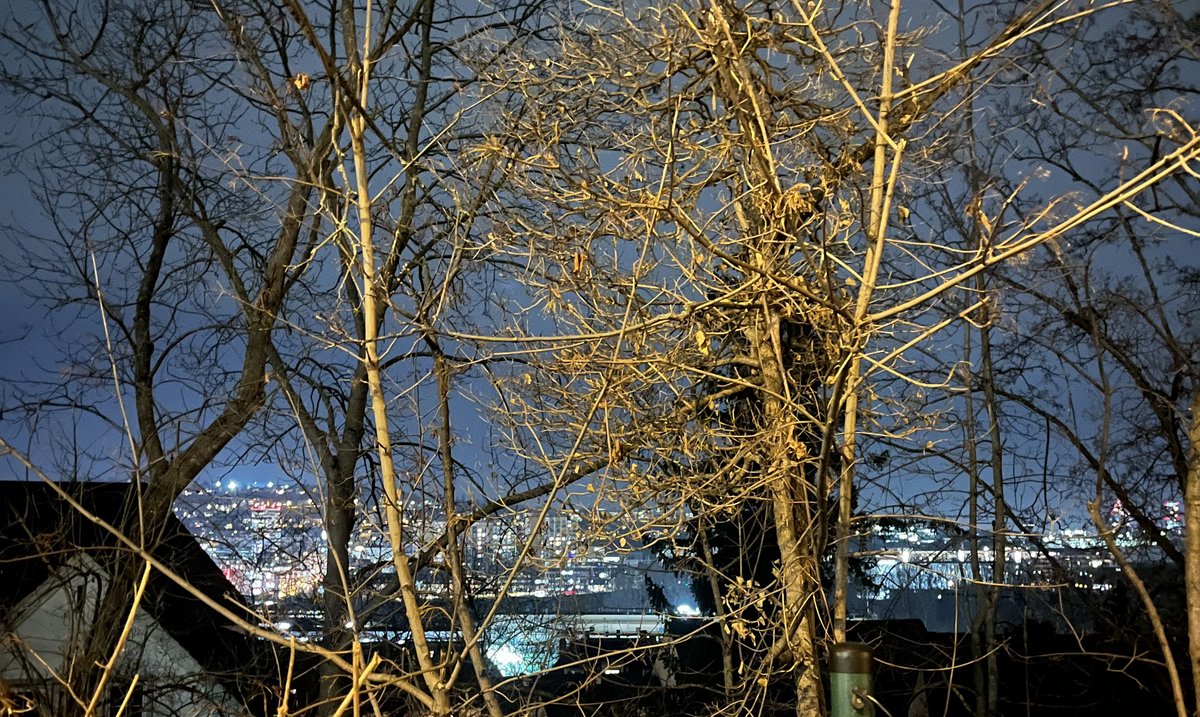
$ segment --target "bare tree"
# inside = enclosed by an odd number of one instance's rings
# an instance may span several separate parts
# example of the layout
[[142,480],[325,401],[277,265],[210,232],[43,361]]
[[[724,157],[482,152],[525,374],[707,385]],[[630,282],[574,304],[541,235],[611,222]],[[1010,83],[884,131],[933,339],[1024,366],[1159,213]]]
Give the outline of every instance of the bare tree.
[[[717,3],[652,9],[633,4],[568,12],[561,23],[571,29],[554,45],[533,44],[497,86],[518,76],[525,112],[512,116],[510,133],[527,141],[519,155],[487,147],[516,165],[510,191],[524,196],[496,233],[523,269],[528,311],[550,316],[522,342],[546,347],[540,375],[512,387],[517,424],[553,448],[531,456],[548,464],[607,451],[616,458],[590,487],[602,502],[656,504],[661,510],[719,519],[757,501],[768,506],[780,556],[769,582],[722,595],[725,627],[757,646],[749,662],[739,666],[742,700],[766,699],[778,675],[788,673],[798,715],[820,712],[819,644],[845,635],[848,552],[862,440],[879,431],[901,441],[914,433],[875,414],[871,403],[890,401],[880,377],[906,378],[903,358],[966,317],[978,322],[988,301],[982,297],[946,316],[938,305],[957,286],[988,292],[990,269],[1061,236],[1179,170],[1196,149],[1190,138],[1145,163],[1146,171],[1107,185],[1092,204],[1053,215],[1054,197],[1009,213],[1009,201],[975,207],[976,242],[963,246],[924,235],[908,219],[921,199],[920,182],[936,169],[942,145],[962,140],[950,127],[968,78],[1020,65],[1014,49],[1056,27],[1073,27],[1081,15],[1046,3],[1025,8],[949,66],[914,49],[918,34],[902,35],[899,5],[878,21],[866,7]],[[994,495],[994,571],[1004,575],[1006,519],[999,413],[991,369],[984,367]],[[827,603],[818,560],[829,547],[838,553],[831,600]],[[998,693],[994,669],[983,707],[995,711]],[[879,45],[856,42],[860,32],[875,33]],[[769,619],[746,619],[767,602]]]
[[[265,402],[270,342],[290,288],[303,273],[304,218],[330,157],[332,132],[326,122],[299,129],[289,119],[287,86],[259,86],[261,94],[244,109],[229,105],[233,61],[208,59],[208,43],[222,42],[222,26],[186,5],[133,4],[70,8],[46,4],[38,21],[9,33],[5,40],[20,59],[7,80],[38,113],[62,118],[34,148],[39,189],[55,225],[49,246],[29,246],[52,301],[99,304],[102,311],[83,376],[74,376],[69,390],[115,381],[119,409],[127,412],[130,449],[123,467],[134,475],[126,523],[118,527],[143,544],[154,544],[178,494],[231,443]],[[65,677],[76,695],[90,695],[98,664],[112,650],[140,563],[136,558],[117,571],[98,612],[90,639]],[[229,145],[241,142],[227,134],[244,111],[276,127],[282,143],[274,150],[240,153]],[[243,162],[262,172],[292,179],[260,184],[243,174],[230,187],[225,162]]]
[[[1004,460],[991,466],[992,477],[1009,472],[1009,497],[978,480],[974,410],[967,405],[964,467],[974,480],[970,506],[980,495],[1010,515],[991,526],[992,545],[1014,532],[1049,556],[1039,536],[1054,532],[1081,474],[1101,482],[1096,509],[1118,503],[1131,524],[1128,529],[1182,567],[1185,557],[1162,519],[1162,502],[1183,496],[1182,480],[1161,479],[1186,467],[1190,362],[1189,262],[1169,256],[1172,234],[1185,237],[1195,220],[1194,192],[1180,176],[1125,197],[1107,213],[1091,217],[1023,261],[999,266],[973,288],[987,303],[979,334],[984,345],[967,355],[965,399],[982,393],[989,427],[1007,432]],[[935,221],[946,235],[988,238],[1046,206],[1059,217],[1107,193],[1111,177],[1128,177],[1132,168],[1155,160],[1167,145],[1185,144],[1193,137],[1187,113],[1196,92],[1179,73],[1196,60],[1187,43],[1176,45],[1183,19],[1167,8],[1123,9],[1051,30],[1001,77],[983,86],[974,84],[963,100],[975,108],[965,119],[970,143],[954,150],[962,165],[947,167],[949,179],[930,191],[944,208]],[[1184,708],[1170,654],[1183,643],[1165,638],[1158,642],[1179,710]],[[1119,562],[1133,576],[1138,559],[1109,541]],[[1015,114],[1032,93],[1044,110]],[[1158,608],[1146,603],[1150,620],[1163,635]],[[995,689],[980,681],[978,700],[991,699]],[[990,581],[999,584],[1004,564],[996,559]],[[1103,538],[1110,530],[1110,516],[1094,526]],[[973,509],[967,521],[971,531],[983,531]],[[983,440],[995,458],[1000,439]],[[976,568],[974,580],[988,579]],[[1098,607],[1097,596],[1084,598]]]
[[[1193,184],[1179,177],[1129,198],[1102,219],[1082,227],[1069,240],[1049,244],[1035,266],[1044,273],[1032,283],[1025,272],[1004,276],[1012,294],[1032,299],[1025,310],[1041,319],[1029,345],[1048,351],[1058,365],[1051,384],[1059,389],[1034,393],[1009,389],[1009,398],[1045,420],[1084,473],[1097,482],[1090,511],[1098,529],[1138,592],[1157,635],[1180,715],[1195,708],[1195,694],[1185,700],[1171,653],[1184,648],[1191,655],[1193,685],[1199,634],[1190,627],[1187,641],[1168,639],[1162,609],[1142,586],[1134,556],[1116,544],[1114,529],[1135,533],[1191,576],[1195,521],[1186,520],[1195,465],[1195,326],[1191,318],[1195,268],[1188,254],[1172,248],[1196,236],[1197,196]],[[1098,165],[1124,177],[1137,162],[1159,157],[1165,146],[1194,139],[1196,86],[1185,79],[1198,61],[1194,43],[1186,40],[1187,19],[1166,6],[1129,10],[1120,24],[1087,26],[1068,38],[1098,37],[1098,43],[1074,42],[1053,65],[1043,92],[1053,94],[1050,111],[1012,140],[1025,161],[1038,163],[1045,174],[1072,182],[1085,197],[1100,194]],[[1181,546],[1171,535],[1163,506],[1182,499],[1187,538]],[[1115,500],[1132,525],[1122,529],[1107,510]],[[1077,151],[1083,147],[1112,147],[1085,162]],[[1187,577],[1188,606],[1199,604],[1194,579]]]
[[[960,400],[953,373],[930,379],[912,364],[969,334],[983,342],[966,395],[983,399],[991,480],[985,485],[974,454],[970,529],[976,531],[991,493],[992,582],[1003,580],[1009,526],[1021,525],[1005,476],[1013,459],[1001,431],[1007,393],[995,344],[999,286],[1023,276],[1013,262],[1045,246],[1060,287],[1022,287],[1092,341],[1059,357],[1087,383],[1093,357],[1122,368],[1158,423],[1181,486],[1194,479],[1181,407],[1188,386],[1158,387],[1163,368],[1141,369],[1133,339],[1111,330],[1064,247],[1081,232],[1115,232],[1139,215],[1165,228],[1193,193],[1179,178],[1200,153],[1200,141],[1179,111],[1161,111],[1118,176],[1090,184],[1091,196],[1073,206],[1002,175],[1029,169],[1024,158],[970,165],[958,224],[932,222],[934,201],[950,216],[957,192],[934,196],[951,148],[977,145],[972,98],[990,81],[1054,62],[1048,40],[1082,31],[1095,9],[1045,2],[1018,7],[947,58],[934,24],[902,7],[789,2],[563,5],[534,27],[535,6],[457,6],[422,3],[138,4],[70,10],[46,3],[43,20],[6,38],[22,61],[5,79],[32,105],[72,115],[33,150],[60,241],[39,267],[86,307],[100,302],[112,340],[97,330],[87,388],[102,391],[115,365],[118,396],[132,398],[130,461],[139,504],[122,531],[149,542],[182,489],[235,446],[251,457],[279,455],[279,433],[308,454],[329,539],[324,581],[325,640],[300,648],[322,656],[321,708],[332,714],[383,712],[402,700],[431,714],[505,710],[482,648],[504,600],[525,569],[546,560],[539,541],[559,514],[585,517],[594,543],[617,552],[691,529],[722,631],[724,682],[715,713],[784,708],[804,716],[824,713],[820,663],[825,643],[847,639],[851,552],[870,445],[882,439],[921,455],[937,419],[908,409],[919,392]],[[476,605],[464,547],[473,525],[519,506],[529,513],[489,604]],[[87,696],[129,604],[123,588],[111,591],[71,687]],[[376,609],[399,603],[410,643],[392,663],[360,640]],[[760,571],[716,557],[706,536],[730,524],[761,533]],[[978,711],[999,712],[995,587],[988,588],[981,653],[990,663]],[[503,475],[480,480],[464,458],[471,427],[487,422]],[[355,565],[348,546],[369,518],[387,534],[387,564]],[[1153,336],[1169,338],[1174,375],[1187,377],[1192,358],[1160,308],[1137,313]],[[1013,82],[1000,94],[1015,116],[1043,118],[1054,101]],[[614,655],[581,658],[593,684]],[[130,586],[145,563],[131,558],[114,586]],[[1157,291],[1147,252],[1137,248],[1150,295]],[[1165,107],[1170,88],[1159,86],[1142,101]],[[1040,153],[1068,167],[1073,146]],[[288,640],[247,620],[246,628],[280,644]],[[432,573],[446,586],[440,598],[425,589]],[[1060,408],[1027,399],[1052,422]],[[1102,95],[1093,87],[1076,93],[1084,105]],[[1094,454],[1100,467],[1114,462],[1109,448]]]

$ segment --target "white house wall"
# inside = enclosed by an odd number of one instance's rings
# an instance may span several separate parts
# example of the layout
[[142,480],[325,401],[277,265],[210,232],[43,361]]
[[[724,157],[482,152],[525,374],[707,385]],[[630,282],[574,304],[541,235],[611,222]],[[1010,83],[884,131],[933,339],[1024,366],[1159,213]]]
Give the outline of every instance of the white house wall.
[[[55,681],[55,675],[63,673],[66,656],[73,651],[69,648],[84,637],[94,615],[100,587],[108,585],[107,575],[90,557],[79,556],[22,601],[10,614],[0,645],[0,677],[13,686]],[[239,715],[243,712],[215,679],[206,675],[203,667],[144,610],[139,609],[125,649],[114,673],[121,676],[138,674],[144,697],[143,717],[211,717],[217,715]]]

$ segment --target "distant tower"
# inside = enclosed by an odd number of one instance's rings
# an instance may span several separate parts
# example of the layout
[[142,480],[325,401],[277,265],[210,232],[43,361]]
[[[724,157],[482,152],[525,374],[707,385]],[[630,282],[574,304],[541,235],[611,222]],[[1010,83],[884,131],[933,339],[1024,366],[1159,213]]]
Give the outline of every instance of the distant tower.
[[1129,516],[1120,499],[1116,499],[1110,512],[1110,524],[1115,527],[1125,523]]
[[1164,501],[1163,506],[1163,516],[1160,520],[1160,525],[1163,530],[1169,533],[1181,534],[1183,530],[1184,524],[1182,505],[1180,501]]

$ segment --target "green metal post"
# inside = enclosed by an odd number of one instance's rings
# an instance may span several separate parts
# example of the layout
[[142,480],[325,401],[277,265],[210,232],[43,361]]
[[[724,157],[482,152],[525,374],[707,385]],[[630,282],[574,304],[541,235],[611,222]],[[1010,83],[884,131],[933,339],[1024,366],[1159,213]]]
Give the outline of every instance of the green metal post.
[[829,666],[831,694],[831,717],[875,717],[875,709],[872,697],[872,677],[873,655],[870,647],[861,643],[837,643],[830,648]]

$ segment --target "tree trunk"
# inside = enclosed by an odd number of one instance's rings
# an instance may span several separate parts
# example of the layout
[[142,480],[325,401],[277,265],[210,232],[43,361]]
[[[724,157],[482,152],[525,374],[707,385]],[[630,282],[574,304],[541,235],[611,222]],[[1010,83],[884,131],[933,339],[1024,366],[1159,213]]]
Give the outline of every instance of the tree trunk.
[[782,613],[779,629],[782,649],[775,652],[791,663],[796,693],[796,713],[798,717],[810,717],[823,714],[823,693],[815,646],[814,601],[818,572],[812,502],[813,492],[803,473],[803,444],[796,435],[797,417],[785,399],[790,393],[779,350],[779,317],[767,309],[757,328],[751,332],[752,344],[761,367],[763,412],[759,429],[765,440],[763,471],[770,492],[777,541],[780,552],[779,578],[782,586]]
[[1191,420],[1188,431],[1189,457],[1185,491],[1185,581],[1188,627],[1188,646],[1194,695],[1193,714],[1200,715],[1200,389],[1194,395],[1191,406]]

